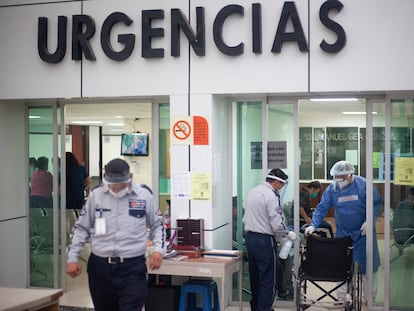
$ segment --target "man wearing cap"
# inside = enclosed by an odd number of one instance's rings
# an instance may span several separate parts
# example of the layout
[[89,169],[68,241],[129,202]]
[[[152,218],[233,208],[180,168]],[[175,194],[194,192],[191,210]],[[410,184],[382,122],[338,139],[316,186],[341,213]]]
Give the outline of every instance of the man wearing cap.
[[148,259],[148,264],[151,269],[157,269],[161,266],[166,247],[165,242],[165,229],[163,225],[161,214],[155,206],[152,194],[148,189],[133,182],[128,163],[121,159],[113,159],[105,166],[104,183],[92,191],[74,227],[72,241],[68,248],[66,272],[72,277],[77,277],[81,272],[79,261],[79,255],[84,246],[85,242],[89,241],[91,246],[91,254],[89,258],[87,268],[90,293],[96,311],[124,311],[141,310],[146,300],[148,291],[147,284],[147,270],[145,254],[147,247],[147,228],[149,228],[149,238],[154,246],[152,254]]
[[[323,193],[321,201],[316,207],[310,226],[305,229],[305,235],[312,234],[327,214],[329,208],[334,208],[335,212],[334,217],[336,229],[335,237],[352,236],[354,249],[353,252],[353,259],[360,265],[364,283],[366,286],[366,232],[367,228],[366,221],[366,179],[360,176],[354,175],[354,166],[350,162],[341,160],[335,163],[330,170],[330,174],[335,180],[326,189]],[[374,274],[378,269],[380,264],[380,260],[374,224],[373,238],[373,270]],[[382,201],[378,192],[374,187],[373,198],[374,215],[373,225],[381,211],[381,205]],[[374,298],[377,290],[374,286]],[[337,292],[339,297],[341,292]]]
[[277,243],[275,237],[277,235],[287,236],[288,239],[295,240],[297,235],[291,231],[289,232],[284,222],[282,214],[282,206],[278,192],[280,191],[287,182],[288,177],[281,169],[275,168],[269,171],[264,181],[251,190],[247,195],[245,207],[244,223],[245,225],[245,238],[249,267],[250,281],[250,285],[252,296],[250,303],[252,311],[271,311],[275,296],[277,284],[276,272],[277,262]]

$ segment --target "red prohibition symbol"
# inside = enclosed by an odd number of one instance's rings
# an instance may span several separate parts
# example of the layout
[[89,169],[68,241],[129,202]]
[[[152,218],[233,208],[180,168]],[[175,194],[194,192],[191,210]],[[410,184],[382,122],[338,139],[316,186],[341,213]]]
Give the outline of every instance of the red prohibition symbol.
[[190,124],[186,121],[184,120],[180,120],[175,123],[173,127],[173,133],[176,138],[180,140],[184,140],[190,137],[191,133],[191,128]]

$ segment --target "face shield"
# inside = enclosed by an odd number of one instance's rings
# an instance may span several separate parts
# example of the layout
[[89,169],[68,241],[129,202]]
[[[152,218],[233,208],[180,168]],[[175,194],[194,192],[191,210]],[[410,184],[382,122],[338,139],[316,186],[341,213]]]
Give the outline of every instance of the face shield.
[[292,195],[289,183],[286,181],[283,185],[277,192],[280,198],[281,203],[282,202],[285,202],[292,201]]

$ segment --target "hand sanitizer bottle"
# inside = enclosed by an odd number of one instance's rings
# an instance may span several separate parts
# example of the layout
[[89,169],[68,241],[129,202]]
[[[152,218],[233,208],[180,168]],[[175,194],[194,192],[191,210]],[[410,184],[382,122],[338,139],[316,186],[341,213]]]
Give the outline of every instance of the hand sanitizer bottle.
[[293,244],[293,241],[289,239],[287,239],[282,246],[280,251],[279,254],[279,258],[283,259],[287,259],[288,256]]

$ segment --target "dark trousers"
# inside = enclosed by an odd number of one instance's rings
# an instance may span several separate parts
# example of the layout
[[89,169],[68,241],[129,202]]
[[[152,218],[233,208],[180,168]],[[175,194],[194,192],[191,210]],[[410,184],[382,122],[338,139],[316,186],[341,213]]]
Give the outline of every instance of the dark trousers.
[[245,238],[249,266],[250,282],[250,288],[252,293],[251,306],[251,311],[268,311],[273,310],[272,307],[275,297],[277,280],[276,276],[277,264],[277,244],[274,236],[251,232],[247,232]]
[[144,256],[129,259],[122,263],[108,263],[108,259],[99,257],[91,253],[88,263],[87,271],[88,273],[89,287],[93,303],[96,311],[137,311],[141,310],[145,303],[148,295],[148,287],[146,275],[147,270]]

